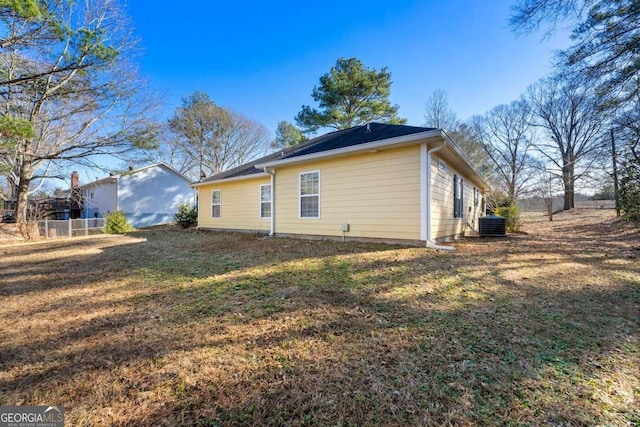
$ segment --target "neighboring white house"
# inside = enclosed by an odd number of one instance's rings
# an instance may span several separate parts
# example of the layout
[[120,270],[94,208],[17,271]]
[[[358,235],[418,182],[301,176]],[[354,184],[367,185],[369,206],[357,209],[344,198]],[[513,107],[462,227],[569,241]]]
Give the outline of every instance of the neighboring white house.
[[82,217],[86,218],[103,217],[112,212],[120,210],[124,212],[131,224],[136,228],[172,222],[180,204],[195,204],[195,192],[190,186],[190,180],[164,163],[159,163],[123,173],[119,175],[113,175],[79,187],[82,193],[83,204]]

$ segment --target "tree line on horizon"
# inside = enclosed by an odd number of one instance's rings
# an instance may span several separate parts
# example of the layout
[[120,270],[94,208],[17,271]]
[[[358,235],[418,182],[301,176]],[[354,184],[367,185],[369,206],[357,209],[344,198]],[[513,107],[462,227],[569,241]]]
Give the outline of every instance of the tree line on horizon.
[[[58,172],[64,164],[95,166],[95,155],[107,154],[135,164],[162,160],[195,180],[233,168],[272,150],[300,144],[321,129],[341,130],[375,121],[398,124],[407,123],[398,114],[399,106],[388,101],[392,82],[390,70],[367,68],[358,58],[339,58],[310,93],[318,107],[303,105],[293,122],[280,121],[273,141],[264,126],[234,110],[217,105],[207,94],[198,91],[184,98],[172,117],[163,124],[152,119],[160,101],[145,89],[144,79],[136,73],[132,54],[137,44],[119,3],[106,0],[79,2],[68,0],[8,0],[0,3],[0,49],[0,94],[3,100],[0,118],[0,173],[5,177],[18,205],[16,217],[20,223],[27,220],[27,196],[35,184],[46,178],[61,178]],[[574,26],[572,47],[557,55],[553,74],[531,85],[519,99],[463,121],[459,120],[449,105],[446,92],[436,89],[425,104],[425,126],[445,129],[498,190],[494,196],[509,203],[531,195],[564,194],[564,209],[573,209],[577,183],[606,179],[616,171],[620,176],[617,195],[629,218],[640,217],[637,208],[640,199],[639,154],[640,76],[634,37],[640,36],[638,21],[640,7],[630,0],[573,0],[567,3],[550,0],[516,0],[510,23],[515,32],[531,32],[548,25],[550,32],[562,21]]]

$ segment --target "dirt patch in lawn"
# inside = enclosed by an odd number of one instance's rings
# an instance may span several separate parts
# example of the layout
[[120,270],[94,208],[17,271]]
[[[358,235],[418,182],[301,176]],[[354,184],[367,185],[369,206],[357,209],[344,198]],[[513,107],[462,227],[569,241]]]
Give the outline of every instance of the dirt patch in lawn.
[[551,224],[541,215],[526,215],[522,233],[503,238],[473,238],[456,243],[455,253],[386,245],[271,239],[256,235],[186,231],[171,228],[153,229],[116,237],[100,236],[71,240],[0,246],[0,405],[31,404],[64,405],[69,425],[600,425],[631,426],[640,424],[640,353],[638,343],[640,324],[640,236],[638,227],[616,219],[610,210],[578,210],[557,215]]

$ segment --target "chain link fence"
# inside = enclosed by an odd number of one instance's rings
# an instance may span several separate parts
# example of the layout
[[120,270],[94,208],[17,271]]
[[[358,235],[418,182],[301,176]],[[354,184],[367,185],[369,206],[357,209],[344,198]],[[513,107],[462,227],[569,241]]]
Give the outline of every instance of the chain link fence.
[[47,239],[52,238],[67,238],[93,235],[102,233],[105,225],[105,218],[90,218],[88,219],[52,220],[42,220],[38,221],[39,236]]

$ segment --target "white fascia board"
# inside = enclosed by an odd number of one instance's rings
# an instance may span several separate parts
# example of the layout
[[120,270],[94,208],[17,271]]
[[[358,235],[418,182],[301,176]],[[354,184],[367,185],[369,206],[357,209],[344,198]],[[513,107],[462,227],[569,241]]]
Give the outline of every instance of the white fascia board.
[[429,131],[421,132],[403,136],[381,140],[363,144],[359,144],[337,149],[329,150],[281,160],[276,160],[254,165],[258,169],[268,168],[310,161],[324,158],[338,156],[363,151],[373,150],[391,146],[399,145],[416,141],[427,138],[444,137],[441,129],[435,129]]
[[156,166],[161,167],[174,174],[191,184],[192,181],[189,179],[183,174],[177,171],[177,170],[163,162],[161,162],[151,166]]
[[253,179],[270,177],[270,175],[261,171],[260,173],[256,173],[248,175],[226,178],[216,180],[201,182],[190,184],[192,188],[202,187],[200,186],[222,183],[240,181]]
[[105,177],[86,184],[80,185],[76,188],[80,189],[95,188],[97,187],[105,184],[109,184],[118,183],[119,179],[120,179],[120,175],[113,175],[111,176]]

